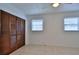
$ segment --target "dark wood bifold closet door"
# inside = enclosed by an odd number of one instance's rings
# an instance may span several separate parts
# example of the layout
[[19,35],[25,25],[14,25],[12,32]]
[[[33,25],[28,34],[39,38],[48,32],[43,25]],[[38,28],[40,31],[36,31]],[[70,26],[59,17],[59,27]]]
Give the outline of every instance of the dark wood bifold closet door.
[[1,35],[1,10],[0,12],[0,37]]
[[17,47],[19,47],[23,45],[24,43],[25,45],[25,39],[24,41],[25,36],[24,31],[24,20],[20,19],[22,18],[17,18]]
[[22,45],[26,44],[25,43],[25,22],[22,18],[21,23],[21,30],[22,34],[21,32],[22,40]]
[[9,14],[2,11],[1,14],[2,19],[1,17],[2,21],[1,19],[1,27],[2,25],[1,29],[2,33],[1,34],[2,46],[1,44],[2,48],[2,54],[8,54],[10,51],[10,42],[9,29]]
[[17,22],[16,20],[17,24],[16,22],[17,26],[16,24],[17,28],[16,31],[17,29],[17,47],[18,49],[21,45],[21,39],[22,41],[21,36],[21,25],[20,27],[21,23],[20,18],[17,18]]
[[4,53],[2,54],[7,54],[16,49],[16,17],[8,13],[4,12],[2,12],[2,28],[1,26],[2,30],[2,35],[1,39],[2,37],[2,42],[3,48],[2,49]]
[[0,13],[0,55],[5,54],[3,55],[8,54],[9,54],[19,48],[25,44],[25,21],[22,19],[7,12],[1,10]]
[[9,14],[9,23],[10,35],[10,47],[11,51],[15,50],[16,48],[16,17],[12,15]]
[[1,43],[2,45],[1,36],[1,10],[0,12],[0,56],[1,54],[2,50]]

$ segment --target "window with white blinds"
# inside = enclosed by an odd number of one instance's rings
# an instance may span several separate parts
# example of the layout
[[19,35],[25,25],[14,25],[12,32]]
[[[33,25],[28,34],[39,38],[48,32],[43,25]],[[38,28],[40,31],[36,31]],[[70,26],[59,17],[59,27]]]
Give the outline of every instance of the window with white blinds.
[[32,31],[43,31],[43,20],[39,19],[40,20],[32,20]]
[[64,30],[67,31],[79,31],[79,18],[78,17],[75,17],[71,18],[65,18],[64,21]]

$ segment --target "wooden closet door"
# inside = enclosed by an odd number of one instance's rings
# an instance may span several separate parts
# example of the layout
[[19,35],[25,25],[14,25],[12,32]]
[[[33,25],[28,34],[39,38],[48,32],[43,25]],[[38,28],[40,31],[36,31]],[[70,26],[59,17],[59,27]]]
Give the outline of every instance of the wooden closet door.
[[25,32],[25,21],[21,19],[21,34],[24,34]]
[[0,12],[0,38],[1,36],[1,10]]
[[14,50],[16,49],[16,17],[6,12],[2,11],[2,28],[1,26],[2,30],[2,37],[1,35],[2,39],[1,37],[2,41],[2,53],[4,54],[8,54]]
[[24,25],[21,18],[17,18],[17,47],[19,47],[23,45],[24,45],[24,38],[23,36],[24,32],[24,28],[23,30],[24,26]]
[[20,18],[17,18],[17,24],[16,22],[17,26],[17,34],[21,34],[21,22]]
[[24,28],[25,24],[24,26],[24,20],[22,23],[22,19],[18,17],[12,15],[6,12],[1,10],[0,15],[0,35],[1,33],[0,42],[0,52],[1,56],[3,54],[9,54],[20,47],[24,45],[25,44],[24,41],[25,43],[24,39],[25,40],[24,36],[25,38],[24,32]]
[[22,18],[21,20],[21,32],[22,44],[25,44],[25,22]]
[[10,31],[11,36],[12,35],[16,35],[16,17],[12,15],[9,15],[9,19],[10,23],[9,21]]
[[0,12],[0,56],[2,51],[2,46],[1,45],[2,44],[1,40],[2,42],[1,37],[1,10]]
[[17,47],[18,49],[21,45],[21,39],[22,41],[21,36],[21,23],[20,18],[17,17]]
[[11,51],[15,50],[16,48],[16,17],[12,15],[9,14],[9,23],[10,35],[10,47]]
[[1,21],[2,25],[1,23],[2,28],[1,26],[2,31],[1,36],[2,42],[2,46],[1,44],[2,48],[2,54],[8,54],[10,51],[10,43],[9,30],[9,14],[5,12],[2,11],[1,14],[1,18],[2,16]]

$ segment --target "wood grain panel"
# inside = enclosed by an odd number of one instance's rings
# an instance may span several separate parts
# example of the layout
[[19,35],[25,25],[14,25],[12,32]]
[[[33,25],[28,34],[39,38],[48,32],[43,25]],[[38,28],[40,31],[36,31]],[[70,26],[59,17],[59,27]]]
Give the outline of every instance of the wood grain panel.
[[25,33],[24,35],[25,31],[25,23],[23,19],[19,18],[17,18],[17,47],[19,47],[25,44]]
[[9,54],[17,49],[25,44],[25,21],[22,19],[13,15],[8,13],[4,11],[1,11],[0,14],[0,55],[3,54]]
[[1,27],[2,25],[1,29],[2,27],[2,37],[1,35],[2,43],[2,48],[3,46],[2,50],[3,54],[5,54],[9,53],[10,49],[10,45],[9,34],[9,17],[8,13],[2,12],[1,16],[2,14],[1,18],[2,17],[1,23],[2,21]]
[[2,52],[2,46],[1,43],[2,45],[1,33],[1,10],[0,13],[0,56]]
[[20,18],[17,17],[17,24],[16,22],[17,26],[16,24],[17,28],[17,34],[21,34],[21,22]]
[[9,14],[9,24],[10,34],[12,35],[16,35],[16,17]]
[[0,37],[1,35],[1,10],[0,12]]

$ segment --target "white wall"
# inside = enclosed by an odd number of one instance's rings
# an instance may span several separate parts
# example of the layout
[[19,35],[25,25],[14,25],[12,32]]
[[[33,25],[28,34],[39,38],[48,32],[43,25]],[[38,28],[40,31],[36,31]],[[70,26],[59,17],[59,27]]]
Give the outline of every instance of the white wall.
[[[28,32],[29,38],[28,37],[30,44],[34,44],[49,45],[61,46],[68,47],[75,47],[79,48],[79,32],[65,32],[64,29],[64,22],[63,24],[64,20],[64,16],[65,17],[69,16],[67,17],[74,16],[72,17],[77,16],[79,16],[79,11],[75,12],[67,12],[61,13],[51,14],[41,15],[31,16],[27,19],[30,19],[28,20],[29,24],[28,28],[29,32],[28,30],[29,34]],[[37,18],[43,18],[44,22],[44,31],[42,32],[32,32],[31,30],[31,26],[30,22],[31,24],[31,19],[36,19]]]
[[0,10],[3,10],[10,13],[19,17],[25,19],[26,23],[25,24],[26,28],[25,26],[25,36],[26,34],[25,39],[26,46],[28,44],[27,39],[27,18],[25,14],[20,10],[11,4],[5,3],[0,3]]

